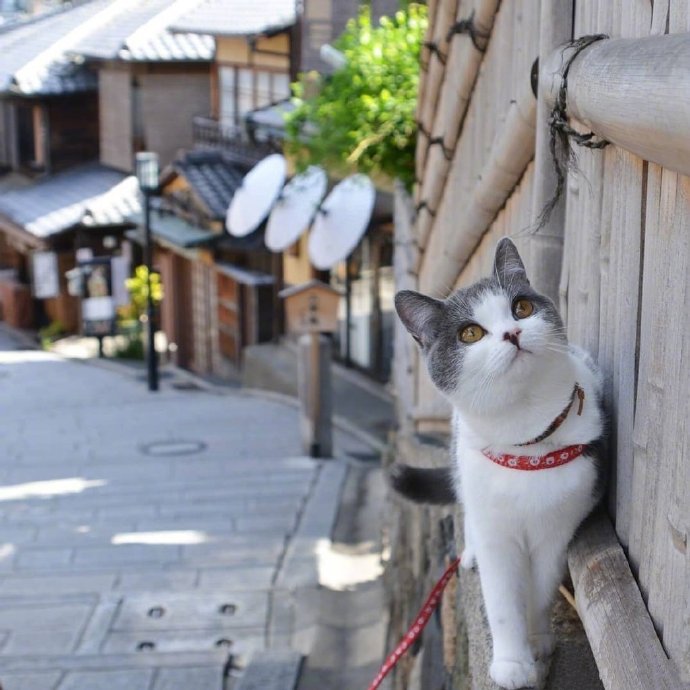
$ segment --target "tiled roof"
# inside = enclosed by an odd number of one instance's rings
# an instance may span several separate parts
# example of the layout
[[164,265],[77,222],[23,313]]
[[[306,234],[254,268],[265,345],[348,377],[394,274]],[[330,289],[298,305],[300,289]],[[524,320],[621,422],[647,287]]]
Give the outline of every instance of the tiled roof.
[[195,9],[183,15],[171,24],[172,30],[177,32],[204,33],[220,36],[264,34],[291,26],[297,21],[296,0],[202,0]]
[[46,13],[25,21],[18,22],[0,30],[0,92],[16,92],[27,95],[66,93],[94,89],[97,85],[97,76],[83,65],[68,58],[67,53],[93,25],[94,19],[110,5],[110,0],[89,0],[67,5],[58,10]]
[[98,164],[88,164],[44,179],[33,185],[0,195],[0,216],[4,216],[30,233],[42,239],[65,231],[79,224],[89,227],[119,225],[129,222],[128,218],[140,208],[137,178]]
[[242,169],[231,163],[218,151],[190,151],[182,158],[173,163],[174,170],[184,177],[198,197],[207,208],[213,219],[220,220],[224,219],[231,200],[241,183],[245,173]]
[[172,33],[169,29],[170,24],[199,4],[200,0],[113,0],[109,18],[76,45],[72,52],[94,59],[119,59],[133,61],[210,61],[214,56],[215,42],[211,36],[194,33]]
[[203,0],[74,0],[59,9],[0,28],[0,92],[11,92],[26,95],[46,95],[95,90],[98,82],[97,75],[91,66],[84,64],[84,58],[166,62],[175,61],[212,61],[216,44],[211,36],[194,33],[172,33],[167,27],[182,14],[199,4]]
[[[152,211],[150,220],[151,230],[155,238],[182,248],[192,248],[209,242],[215,238],[217,234],[199,227],[169,212]],[[144,243],[143,230],[141,226],[144,221],[142,212],[138,212],[130,217],[130,220],[140,226],[137,230],[133,230],[127,234],[132,239],[142,244]]]

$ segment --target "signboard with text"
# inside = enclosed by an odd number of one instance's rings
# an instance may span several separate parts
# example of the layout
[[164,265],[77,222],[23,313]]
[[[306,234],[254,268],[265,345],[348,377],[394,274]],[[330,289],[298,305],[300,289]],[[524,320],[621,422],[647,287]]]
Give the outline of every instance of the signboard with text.
[[111,262],[109,258],[98,258],[80,262],[78,267],[82,270],[84,291],[81,305],[83,329],[84,335],[91,336],[102,336],[114,334],[115,328],[115,302],[112,295],[112,283]]
[[56,297],[60,294],[58,263],[56,252],[42,251],[32,253],[32,291],[34,298],[41,299],[47,299]]

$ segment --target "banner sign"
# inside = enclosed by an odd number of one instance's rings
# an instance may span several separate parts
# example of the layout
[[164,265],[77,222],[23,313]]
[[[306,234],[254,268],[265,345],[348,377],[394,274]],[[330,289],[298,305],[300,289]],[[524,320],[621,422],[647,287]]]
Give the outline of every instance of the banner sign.
[[56,252],[43,251],[32,253],[32,279],[33,297],[39,299],[47,299],[56,297],[60,294],[58,263]]
[[109,257],[79,262],[79,267],[83,274],[84,296],[81,302],[83,330],[85,336],[102,336],[114,334],[115,328],[115,302],[112,295],[111,261]]

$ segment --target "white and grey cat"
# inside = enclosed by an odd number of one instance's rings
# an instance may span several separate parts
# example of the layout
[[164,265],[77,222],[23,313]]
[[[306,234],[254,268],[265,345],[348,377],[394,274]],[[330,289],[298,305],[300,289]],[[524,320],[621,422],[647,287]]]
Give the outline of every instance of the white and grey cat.
[[[397,293],[395,303],[400,319],[418,343],[433,383],[452,404],[454,436],[452,466],[447,470],[422,470],[399,464],[394,470],[393,483],[399,491],[416,501],[437,503],[461,500],[465,513],[465,546],[461,565],[467,569],[477,564],[493,643],[492,679],[503,688],[535,687],[542,679],[545,663],[555,647],[551,627],[551,607],[564,571],[566,549],[577,528],[602,496],[603,476],[597,451],[605,423],[601,405],[601,376],[588,354],[568,345],[562,321],[552,301],[532,288],[515,245],[505,237],[496,248],[493,276],[461,290],[442,301],[409,290]],[[564,464],[533,472],[496,463],[484,451],[497,458],[528,457],[536,464],[539,458],[552,462],[552,452],[584,445],[580,455]]]

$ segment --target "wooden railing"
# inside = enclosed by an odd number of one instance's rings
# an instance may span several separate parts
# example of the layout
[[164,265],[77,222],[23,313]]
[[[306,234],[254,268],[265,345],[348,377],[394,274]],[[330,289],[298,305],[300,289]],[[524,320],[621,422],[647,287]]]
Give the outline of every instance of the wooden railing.
[[261,143],[251,140],[245,132],[240,127],[224,124],[217,120],[209,117],[196,116],[193,120],[193,139],[195,147],[218,149],[226,153],[229,159],[243,166],[250,167],[268,155],[277,151],[278,147],[270,143]]

